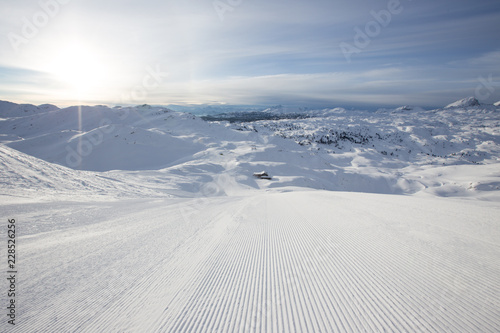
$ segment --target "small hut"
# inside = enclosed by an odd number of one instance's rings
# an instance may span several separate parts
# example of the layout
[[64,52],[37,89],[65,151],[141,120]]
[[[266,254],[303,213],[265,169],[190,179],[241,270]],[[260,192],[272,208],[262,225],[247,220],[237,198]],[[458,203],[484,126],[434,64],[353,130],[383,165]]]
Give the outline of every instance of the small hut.
[[270,180],[273,178],[271,177],[270,177],[268,173],[264,171],[260,171],[262,172],[257,172],[253,174],[253,176],[260,179],[265,179]]

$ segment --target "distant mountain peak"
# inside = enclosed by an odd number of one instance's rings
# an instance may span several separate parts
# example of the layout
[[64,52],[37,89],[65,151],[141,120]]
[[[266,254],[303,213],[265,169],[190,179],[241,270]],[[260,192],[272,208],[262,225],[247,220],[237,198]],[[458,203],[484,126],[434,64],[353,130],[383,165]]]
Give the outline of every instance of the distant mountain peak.
[[410,111],[414,109],[414,107],[407,105],[403,106],[402,106],[396,109],[398,111]]
[[466,107],[479,106],[480,104],[478,100],[474,97],[468,97],[463,99],[462,99],[450,104],[446,106],[446,108],[461,107]]
[[39,105],[38,108],[44,111],[50,111],[59,110],[60,108],[55,105],[51,104],[41,104],[43,105]]

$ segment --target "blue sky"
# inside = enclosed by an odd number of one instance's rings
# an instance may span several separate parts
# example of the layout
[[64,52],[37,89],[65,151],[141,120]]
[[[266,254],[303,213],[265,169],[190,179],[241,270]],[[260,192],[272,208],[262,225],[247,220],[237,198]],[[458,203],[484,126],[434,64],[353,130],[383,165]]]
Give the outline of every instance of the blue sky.
[[407,104],[422,106],[441,106],[467,96],[476,96],[481,102],[492,103],[500,100],[500,2],[496,0],[460,0],[448,1],[402,0],[277,1],[245,0],[138,1],[124,0],[55,0],[25,1],[3,0],[0,27],[0,99],[34,104],[51,103],[59,105],[90,104],[174,104],[193,103],[322,106],[396,106]]

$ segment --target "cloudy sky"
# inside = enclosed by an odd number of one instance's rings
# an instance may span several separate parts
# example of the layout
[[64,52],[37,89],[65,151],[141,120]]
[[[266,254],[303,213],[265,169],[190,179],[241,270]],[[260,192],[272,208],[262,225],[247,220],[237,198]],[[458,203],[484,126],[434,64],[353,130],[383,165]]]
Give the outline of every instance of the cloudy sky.
[[305,1],[289,0],[183,0],[2,0],[0,27],[0,99],[33,104],[50,103],[62,106],[80,104],[139,104],[224,103],[229,104],[327,106],[398,106],[406,104],[422,106],[442,106],[464,97],[475,96],[482,102],[492,103],[500,100],[500,0],[324,0]]

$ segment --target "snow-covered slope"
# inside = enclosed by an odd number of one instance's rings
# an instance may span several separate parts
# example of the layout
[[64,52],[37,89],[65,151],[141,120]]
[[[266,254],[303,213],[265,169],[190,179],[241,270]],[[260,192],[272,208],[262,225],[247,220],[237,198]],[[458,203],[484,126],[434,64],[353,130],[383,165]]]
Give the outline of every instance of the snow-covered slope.
[[81,200],[85,201],[92,200],[105,201],[130,198],[146,197],[150,198],[178,196],[173,183],[180,183],[179,177],[170,176],[160,172],[153,174],[134,172],[127,173],[117,172],[103,172],[99,173],[87,171],[74,170],[63,166],[47,162],[0,144],[0,186],[3,190],[0,196],[4,203],[29,200],[45,202],[55,200]]
[[[16,219],[16,326],[0,321],[1,332],[437,332],[500,332],[500,241],[500,108],[490,105],[463,105],[428,111],[414,106],[369,112],[340,109],[302,110],[302,116],[282,120],[286,113],[278,107],[276,119],[230,123],[225,121],[207,122],[188,114],[146,105],[132,108],[29,106],[0,101],[0,210],[4,219]],[[253,173],[266,170],[271,180],[255,178]],[[8,304],[11,296],[1,292],[0,304]],[[11,282],[4,276],[0,289],[7,291]],[[5,242],[7,228],[0,228],[0,238]]]
[[[500,208],[497,203],[450,198],[437,198],[304,190],[296,188],[288,192],[265,192],[235,196],[189,199],[141,199],[110,202],[60,202],[1,205],[4,216],[17,219],[19,245],[17,319],[15,328],[9,327],[4,319],[0,326],[10,332],[382,332],[498,332],[500,328],[499,263],[499,224]],[[6,293],[2,293],[1,302],[6,305]]]
[[[492,106],[448,108],[426,111],[416,107],[404,107],[393,110],[381,110],[377,112],[349,111],[338,109],[308,112],[305,118],[260,121],[249,123],[232,124],[234,129],[281,137],[295,143],[303,149],[289,147],[279,143],[279,151],[262,158],[264,160],[284,163],[268,167],[272,173],[277,175],[277,182],[270,186],[279,186],[280,176],[287,172],[293,173],[295,182],[304,175],[302,186],[335,190],[387,193],[414,193],[422,190],[442,195],[471,195],[487,189],[500,190],[498,172],[500,152],[500,110]],[[292,162],[288,169],[282,166],[287,159]],[[287,155],[293,149],[300,154]]]
[[[40,111],[26,115],[22,112],[12,115],[15,107],[9,104],[5,111],[0,110],[0,138],[5,145],[49,162],[76,169],[95,171],[128,170],[128,179],[140,169],[171,180],[171,189],[197,193],[206,182],[224,177],[231,180],[231,188],[277,188],[287,186],[296,186],[332,190],[386,193],[415,193],[421,191],[442,195],[474,195],[497,190],[500,183],[496,170],[500,153],[499,110],[493,106],[458,107],[427,111],[417,107],[404,107],[393,110],[381,110],[377,112],[349,111],[341,109],[306,111],[301,118],[257,121],[241,123],[205,122],[189,114],[176,112],[163,108],[144,106],[132,108],[78,107]],[[252,177],[253,172],[267,170],[274,179],[270,182],[260,182]],[[113,177],[123,177],[127,173],[117,171]],[[227,184],[219,186],[223,192]],[[178,176],[179,183],[171,179]]]
[[191,128],[204,125],[209,126],[200,120],[186,114],[179,114],[167,109],[144,107],[135,108],[113,109],[106,107],[72,107],[64,109],[59,109],[48,112],[40,112],[21,117],[8,117],[13,112],[0,113],[0,117],[7,118],[0,123],[0,131],[3,135],[4,142],[11,147],[50,162],[78,169],[97,171],[106,171],[114,169],[133,170],[159,168],[188,157],[201,150],[203,146],[196,142],[198,138]]
[[37,106],[29,104],[19,104],[13,103],[6,101],[0,101],[0,116],[5,118],[10,117],[24,117],[42,113],[50,111],[54,111],[60,109],[56,106],[51,104],[45,104]]
[[469,107],[480,106],[480,104],[478,100],[474,97],[469,97],[462,99],[448,105],[446,108],[460,108]]

